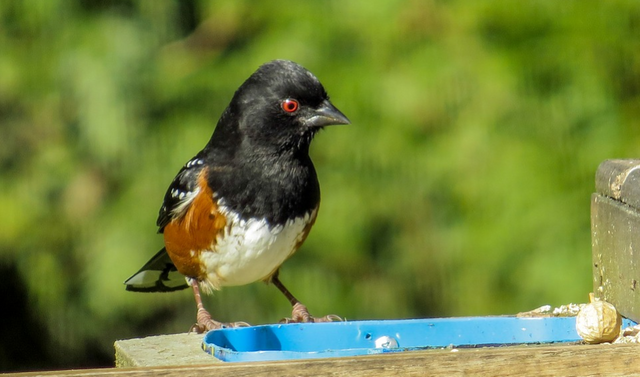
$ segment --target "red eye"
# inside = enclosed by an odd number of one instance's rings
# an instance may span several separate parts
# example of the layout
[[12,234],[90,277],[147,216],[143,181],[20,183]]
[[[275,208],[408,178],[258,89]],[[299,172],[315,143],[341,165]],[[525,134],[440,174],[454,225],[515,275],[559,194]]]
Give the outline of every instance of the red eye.
[[281,106],[284,111],[288,113],[293,113],[297,111],[299,107],[299,104],[297,100],[293,99],[287,99],[282,102]]

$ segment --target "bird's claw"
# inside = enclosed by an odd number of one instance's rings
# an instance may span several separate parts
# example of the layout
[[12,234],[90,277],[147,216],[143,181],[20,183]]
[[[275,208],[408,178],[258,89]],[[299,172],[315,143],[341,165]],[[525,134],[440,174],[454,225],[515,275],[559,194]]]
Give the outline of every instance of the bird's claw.
[[342,322],[347,321],[340,316],[334,315],[327,315],[323,317],[310,317],[309,320],[303,321],[295,320],[291,318],[284,318],[279,321],[280,324],[301,323],[314,323],[337,322]]
[[212,320],[210,323],[196,323],[191,327],[189,332],[194,332],[200,334],[213,330],[229,328],[251,327],[252,325],[244,321],[225,323]]
[[306,306],[298,302],[293,307],[292,314],[292,318],[284,318],[279,322],[284,324],[293,323],[316,323],[340,321],[344,321],[344,319],[336,315],[331,314],[323,317],[315,317],[311,316]]
[[242,321],[238,322],[224,323],[213,320],[208,312],[204,309],[199,309],[197,313],[197,322],[191,327],[190,332],[195,332],[199,334],[212,330],[227,328],[248,327],[252,326],[248,323]]
[[315,322],[343,322],[347,320],[337,315],[331,314],[330,314],[323,317],[315,319]]

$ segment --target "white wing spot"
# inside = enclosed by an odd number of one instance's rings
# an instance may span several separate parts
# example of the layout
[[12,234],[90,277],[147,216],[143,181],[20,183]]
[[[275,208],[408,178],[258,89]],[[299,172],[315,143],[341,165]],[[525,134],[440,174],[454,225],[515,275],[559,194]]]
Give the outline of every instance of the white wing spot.
[[203,164],[203,160],[199,159],[194,159],[192,160],[191,160],[186,163],[186,167],[189,168],[190,168],[196,165],[201,165]]
[[184,211],[197,195],[200,191],[200,187],[197,187],[195,191],[189,192],[180,192],[177,190],[175,191],[179,192],[179,198],[180,202],[175,206],[171,213],[175,216],[179,215]]

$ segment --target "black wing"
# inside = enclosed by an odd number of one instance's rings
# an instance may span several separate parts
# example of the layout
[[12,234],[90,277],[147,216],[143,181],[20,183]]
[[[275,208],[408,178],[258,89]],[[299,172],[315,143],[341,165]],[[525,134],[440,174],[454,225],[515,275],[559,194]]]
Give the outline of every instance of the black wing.
[[183,275],[178,272],[175,266],[164,248],[163,248],[136,273],[124,282],[127,291],[142,292],[168,292],[185,289],[189,287]]
[[204,160],[200,157],[202,152],[186,163],[178,173],[168,188],[165,194],[162,206],[161,206],[157,220],[157,225],[161,234],[165,226],[173,219],[181,216],[186,210],[197,193],[198,187],[197,178],[204,166]]
[[[169,292],[184,289],[188,287],[184,276],[180,274],[167,253],[164,247],[153,257],[136,273],[124,282],[127,291],[146,292]],[[184,165],[172,182],[167,191],[157,220],[160,233],[164,228],[172,219],[181,216],[188,207],[198,190],[197,181],[198,176],[203,168],[204,163],[199,154]]]

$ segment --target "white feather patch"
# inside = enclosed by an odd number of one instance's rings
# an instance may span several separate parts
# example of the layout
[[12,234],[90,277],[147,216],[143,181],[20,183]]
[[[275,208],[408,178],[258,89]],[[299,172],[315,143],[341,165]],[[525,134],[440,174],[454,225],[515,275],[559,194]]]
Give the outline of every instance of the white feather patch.
[[223,207],[218,208],[227,218],[227,225],[224,231],[216,240],[212,251],[201,253],[200,260],[207,273],[205,285],[213,289],[218,289],[223,286],[243,285],[264,279],[278,267],[295,251],[294,249],[304,236],[304,228],[316,217],[317,209],[302,217],[290,220],[283,225],[271,226],[264,220],[257,219],[241,220],[237,216]]

